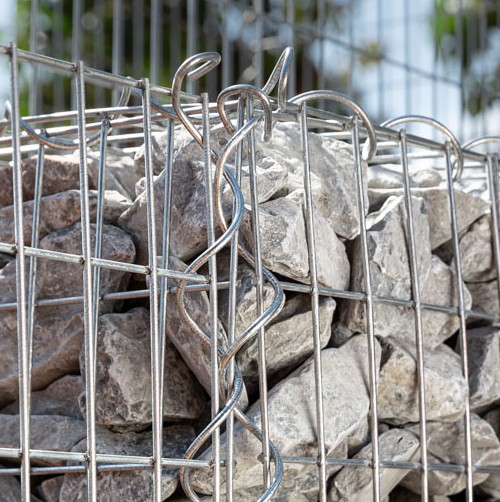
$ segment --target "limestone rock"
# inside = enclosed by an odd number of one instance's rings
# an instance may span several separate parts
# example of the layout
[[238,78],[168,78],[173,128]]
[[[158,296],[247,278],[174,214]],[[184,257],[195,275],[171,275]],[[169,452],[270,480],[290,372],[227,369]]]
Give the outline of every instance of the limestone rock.
[[[86,436],[86,426],[84,420],[78,420],[68,417],[53,415],[34,415],[31,417],[30,444],[31,448],[35,449],[59,451],[70,451],[80,441]],[[15,448],[19,448],[20,441],[19,424],[19,415],[0,415],[0,447]],[[32,465],[65,465],[64,461],[32,459]]]
[[500,375],[498,375],[498,369],[500,366],[500,331],[490,327],[485,327],[467,330],[469,374],[470,402],[471,408],[475,409],[500,402]]
[[[263,264],[272,271],[298,281],[309,283],[309,263],[302,194],[299,190],[283,198],[274,199],[261,204],[259,213],[261,246]],[[350,269],[345,247],[320,212],[315,211],[315,228],[318,281],[324,286],[339,289],[347,289],[349,282],[349,275]],[[253,249],[254,237],[250,218],[248,212],[241,226],[241,234],[248,249]]]
[[[78,403],[78,396],[82,390],[83,382],[81,377],[76,375],[65,375],[52,383],[47,388],[31,393],[31,415],[54,415],[65,416],[81,420],[82,416]],[[17,401],[7,406],[1,410],[2,414],[19,414],[19,404]]]
[[[406,210],[403,196],[395,198],[389,198],[379,212],[369,215],[367,222],[368,257],[370,268],[372,291],[374,295],[401,300],[410,300],[412,291],[406,223]],[[421,301],[428,304],[457,306],[458,300],[455,272],[437,257],[431,254],[429,225],[425,201],[421,198],[412,197],[417,262],[421,293]],[[395,339],[415,340],[415,314],[412,309],[379,302],[374,302],[374,317],[375,335],[382,337],[391,336]],[[455,332],[459,326],[458,316],[423,308],[422,312],[423,340],[425,347],[435,348]],[[348,301],[343,304],[341,321],[352,331],[362,332],[366,330],[366,309],[364,303],[356,301]],[[361,242],[358,238],[354,244],[352,263],[351,291],[365,291],[364,280],[364,271]],[[470,307],[471,300],[468,291],[464,288],[466,308]]]
[[[449,203],[448,192],[448,188],[441,188],[433,187],[431,188],[416,188],[412,189],[412,195],[416,197],[422,197],[425,201],[428,208],[431,246],[433,250],[437,248],[452,238],[451,232]],[[469,227],[469,226],[489,211],[490,204],[475,195],[458,190],[455,190],[455,198],[457,214],[457,222],[459,234]],[[390,195],[400,196],[404,193],[402,189],[369,189],[370,207],[376,208],[381,206]]]
[[[486,480],[475,488],[475,489],[479,494],[492,497],[491,502],[496,499],[500,499],[500,474],[492,473]],[[498,437],[500,437],[500,408],[497,408],[485,414],[484,419],[492,426]]]
[[[153,500],[152,487],[153,483],[152,478],[153,474],[151,470],[126,470],[97,473],[97,488],[100,499],[112,502],[130,501],[139,502],[149,502]],[[99,429],[97,434],[96,449],[97,453],[120,454],[144,456],[152,456],[152,436],[150,432],[138,434],[133,432],[123,433],[113,433],[104,429]],[[163,428],[163,457],[172,458],[182,457],[194,437],[194,429],[189,426],[177,425]],[[86,478],[84,474],[65,474],[63,483],[60,493],[60,500],[67,502],[84,502],[86,498]],[[162,479],[162,501],[171,496],[178,486],[178,471],[174,469],[164,469]],[[86,440],[79,442],[72,451],[82,452],[86,451]]]
[[[50,233],[67,228],[81,220],[81,214],[80,195],[79,190],[70,190],[43,197],[40,204],[41,215],[39,229],[40,239]],[[105,190],[105,196],[104,213],[103,218],[105,223],[116,223],[119,217],[130,205],[130,201],[115,191]],[[14,206],[10,205],[0,209],[0,242],[15,243]],[[33,201],[23,202],[23,224],[25,245],[29,245],[31,238],[33,215]],[[89,212],[91,221],[95,221],[97,206],[97,191],[91,191],[89,195]]]
[[[421,502],[421,495],[416,494],[400,486],[391,492],[389,499],[389,502]],[[432,495],[428,497],[429,502],[451,502],[450,498],[446,496],[441,496],[439,495],[433,496]]]
[[[420,421],[416,348],[414,343],[403,343],[387,338],[382,341],[383,357],[384,362],[380,371],[378,389],[378,404],[379,420],[393,424],[402,424],[410,422],[416,422]],[[425,351],[424,358],[426,413],[426,420],[455,421],[464,414],[467,397],[467,384],[462,373],[460,357],[452,349],[445,345],[441,345],[432,350]]]
[[[428,448],[428,463],[449,463],[463,465],[465,461],[465,438],[464,423],[462,419],[453,423],[427,422]],[[471,414],[472,459],[475,466],[488,465],[500,465],[500,443],[493,429],[490,424],[475,414]],[[449,471],[430,470],[428,479],[429,495],[452,495],[460,492],[466,488],[466,474]],[[402,486],[416,493],[421,493],[420,474],[416,471],[411,471],[401,482]],[[476,471],[473,475],[473,484],[476,485],[486,480],[490,474]],[[407,429],[419,436],[419,424],[408,427]]]
[[[44,157],[42,195],[46,196],[73,189],[79,189],[79,157],[76,155],[53,155],[45,154]],[[33,156],[21,161],[23,193],[23,200],[26,201],[32,200],[34,196],[37,156]],[[13,189],[12,166],[0,166],[0,207],[8,206],[13,204]],[[93,167],[92,162],[88,161],[89,173],[89,188],[94,190],[97,186],[97,172]]]
[[498,296],[498,284],[497,279],[489,282],[471,283],[467,283],[467,288],[470,292],[472,299],[472,309],[483,313],[496,314],[500,313],[500,310]]
[[[394,164],[380,164],[371,166],[368,170],[368,188],[382,189],[403,188],[404,186],[402,166]],[[427,168],[413,168],[409,167],[409,177],[410,187],[438,187],[442,181],[441,175],[436,170]]]
[[[106,314],[100,317],[97,347],[96,406],[96,423],[117,430],[145,430],[152,422],[151,379],[151,350],[149,312],[143,308],[135,308],[123,314]],[[167,341],[165,353],[163,420],[170,422],[196,419],[203,411],[204,403],[204,394],[201,387],[171,343]],[[82,374],[85,374],[84,352],[82,351],[80,362]],[[82,400],[82,412],[84,412],[84,394]]]
[[468,283],[473,282],[486,282],[497,278],[497,274],[494,262],[494,256],[491,226],[491,213],[483,216],[470,226],[466,233],[460,238],[460,255],[462,268],[463,280]]
[[[346,466],[333,478],[329,492],[329,501],[364,502],[373,501],[373,471],[369,468]],[[419,447],[419,440],[415,435],[408,431],[397,429],[392,429],[379,436],[379,450],[381,460],[395,462],[410,462],[418,459]],[[406,475],[410,471],[404,469],[380,468],[380,499],[387,497],[392,490]],[[354,458],[368,460],[372,460],[372,443],[361,450]]]
[[[38,307],[34,323],[32,389],[41,390],[57,379],[67,374],[79,372],[79,356],[83,340],[84,332],[81,303]],[[82,295],[83,286],[82,265],[78,264],[49,260],[38,260],[37,299],[65,298]],[[15,311],[8,311],[0,317],[0,337],[2,341],[2,358],[0,358],[0,407],[17,399],[18,391],[17,321]],[[102,258],[127,263],[133,262],[135,251],[131,238],[117,227],[104,226],[103,231]],[[81,226],[77,224],[69,228],[48,235],[39,243],[42,249],[63,251],[70,253],[81,254]],[[130,275],[122,271],[101,268],[101,294],[125,290]],[[16,300],[15,285],[15,261],[0,270],[0,302],[12,302]],[[113,309],[114,301],[101,302],[100,309],[103,313]],[[92,237],[95,237],[95,229],[92,225]]]
[[[285,374],[301,364],[313,353],[314,345],[310,296],[299,294],[290,298],[286,301],[283,309],[265,331],[266,370],[268,378],[273,382],[281,375]],[[241,372],[250,388],[258,388],[258,340],[255,338],[238,353],[237,362]],[[336,304],[332,298],[322,297],[319,304],[320,332],[321,348],[325,347],[329,340],[331,332],[331,324]]]
[[[354,337],[339,349],[326,349],[322,350],[324,420],[325,426],[325,443],[327,454],[331,454],[335,450],[348,441],[349,437],[357,434],[360,428],[364,428],[369,408],[369,400],[368,349],[366,336],[360,335]],[[270,437],[282,455],[315,456],[317,452],[316,412],[314,384],[314,361],[310,359],[270,390],[268,397],[268,412],[270,424]],[[234,486],[236,491],[261,485],[262,466],[258,459],[261,452],[260,443],[245,429],[240,425],[236,425],[234,438],[235,456]],[[202,494],[211,494],[211,475],[204,468],[191,473],[194,488]],[[259,427],[261,426],[260,402],[255,402],[245,414]],[[286,465],[287,476],[299,476],[306,469],[298,464]],[[210,458],[211,452],[210,448],[202,454],[202,458]],[[377,349],[376,360],[378,365],[380,360],[380,353]],[[224,434],[220,443],[224,444]]]

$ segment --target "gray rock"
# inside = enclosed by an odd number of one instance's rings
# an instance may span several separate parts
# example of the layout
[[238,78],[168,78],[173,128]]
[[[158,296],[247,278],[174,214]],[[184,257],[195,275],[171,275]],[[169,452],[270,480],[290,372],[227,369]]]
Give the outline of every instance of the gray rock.
[[[73,375],[66,375],[55,381],[46,388],[32,393],[30,403],[32,415],[54,415],[65,416],[81,420],[82,416],[78,403],[78,396],[82,390],[83,382],[81,376]],[[2,414],[19,414],[19,404],[17,401],[7,406],[1,410]]]
[[[143,308],[135,308],[123,314],[106,314],[100,317],[97,345],[96,410],[96,423],[118,431],[123,430],[144,430],[152,423],[151,373],[151,350],[149,312]],[[204,392],[170,341],[166,340],[165,356],[163,419],[170,422],[197,419],[204,409]],[[82,374],[85,374],[84,350],[82,352],[80,362]],[[85,393],[82,397],[82,413],[84,414]]]
[[[68,417],[53,415],[34,415],[31,417],[30,442],[30,447],[34,449],[60,451],[70,451],[80,441],[86,437],[86,426],[84,420],[78,420]],[[0,415],[0,446],[7,448],[19,448],[20,441],[19,424],[19,415]],[[46,465],[48,466],[65,465],[65,461],[41,459],[31,459],[32,465]]]
[[6,265],[15,259],[15,257],[11,255],[3,253],[0,253],[0,269],[1,269]]
[[[17,478],[13,476],[6,476],[2,475],[0,478],[0,490],[1,498],[2,502],[22,502],[21,485]],[[31,495],[30,502],[42,502],[35,495]],[[48,500],[43,502],[53,502]],[[0,469],[4,467],[0,466]]]
[[[465,437],[464,422],[462,419],[453,423],[427,422],[428,448],[428,463],[448,463],[462,465],[466,463],[465,452]],[[489,423],[472,413],[471,420],[472,454],[474,466],[489,465],[500,465],[500,443],[493,429]],[[428,479],[429,495],[452,495],[460,492],[466,488],[466,479],[465,474],[446,470],[430,470]],[[421,493],[420,473],[412,470],[401,482],[402,486],[416,493]],[[490,474],[476,471],[473,475],[473,484],[476,485],[486,480]],[[419,424],[407,428],[415,434],[419,435]]]
[[[282,310],[265,331],[266,370],[268,378],[274,383],[278,378],[301,364],[312,355],[314,347],[310,296],[299,294],[288,299]],[[258,340],[255,338],[238,353],[237,360],[238,366],[250,390],[258,388]],[[331,298],[321,297],[319,307],[321,348],[325,347],[330,338],[332,320],[336,305],[335,301]]]
[[[40,206],[41,215],[39,229],[40,239],[50,233],[67,228],[80,221],[81,217],[80,195],[79,190],[74,189],[43,197]],[[115,191],[105,191],[104,223],[116,223],[119,217],[130,205],[130,201]],[[0,209],[0,242],[15,243],[14,206],[10,205]],[[24,239],[27,246],[31,241],[33,214],[33,201],[23,202],[23,219]],[[91,191],[89,195],[89,208],[91,221],[95,221],[97,206],[97,191]]]
[[64,476],[57,476],[45,480],[41,482],[38,488],[37,492],[40,496],[45,502],[59,502],[60,498],[60,493],[62,485],[64,480]]
[[[493,473],[482,483],[474,488],[478,494],[492,497],[491,501],[500,499],[500,475]],[[493,428],[498,437],[500,437],[500,407],[490,411],[484,415],[484,418]]]
[[[331,501],[365,502],[373,500],[373,470],[367,467],[355,467],[349,466],[344,468],[333,478],[328,495]],[[418,459],[419,449],[419,440],[415,435],[408,431],[397,429],[392,429],[379,436],[379,446],[380,458],[385,461],[400,462],[410,462]],[[394,487],[405,477],[409,470],[402,469],[382,468],[380,472],[380,499],[387,497]],[[368,460],[372,460],[372,443],[361,450],[354,458]]]
[[497,274],[494,262],[494,254],[492,240],[491,223],[491,215],[489,214],[483,216],[470,226],[466,233],[460,238],[460,252],[463,280],[468,283],[473,282],[486,282],[497,278]]
[[[152,480],[153,474],[151,470],[126,470],[97,473],[97,488],[99,499],[111,502],[131,501],[138,502],[149,502],[153,500],[152,487]],[[133,432],[123,433],[113,433],[104,429],[99,429],[97,434],[96,447],[97,453],[118,454],[145,456],[151,456],[152,448],[152,436],[150,432],[138,434]],[[182,457],[194,437],[194,430],[191,426],[178,425],[163,428],[163,457],[172,458]],[[63,483],[60,493],[60,500],[66,502],[84,502],[86,498],[86,476],[82,474],[65,474]],[[178,486],[178,469],[164,469],[162,479],[162,500],[166,499],[172,495]],[[85,440],[74,446],[73,451],[82,452],[86,451],[87,446]]]
[[[77,373],[79,369],[79,357],[84,334],[81,302],[72,304],[38,307],[34,324],[33,353],[32,390],[41,390],[57,379],[67,374]],[[78,264],[49,260],[38,260],[37,299],[65,298],[82,295],[83,287],[82,266]],[[8,311],[0,317],[0,337],[2,341],[2,358],[0,358],[0,407],[18,398],[18,355],[17,323],[15,311]],[[118,228],[105,225],[103,229],[102,258],[127,263],[133,262],[135,251],[131,238]],[[81,254],[81,226],[77,224],[69,228],[48,235],[39,243],[42,249],[63,251],[70,253]],[[129,279],[129,274],[122,271],[101,268],[101,294],[125,290]],[[12,302],[16,300],[15,285],[15,261],[0,270],[0,302]],[[102,313],[108,312],[114,308],[115,302],[105,300],[99,305]],[[95,236],[95,229],[92,225],[92,237]]]
[[[406,227],[406,210],[403,196],[388,199],[380,211],[369,215],[367,223],[368,256],[373,295],[400,300],[411,300],[412,292],[407,234]],[[428,304],[457,306],[458,302],[457,286],[454,271],[438,258],[431,254],[429,226],[425,201],[421,198],[412,197],[417,264],[421,291],[421,301]],[[415,340],[415,314],[412,309],[384,303],[374,302],[374,319],[375,335],[382,337],[391,336],[395,339]],[[422,312],[423,340],[425,347],[435,348],[455,332],[459,326],[459,321],[457,316],[424,308]],[[367,321],[366,308],[363,302],[348,301],[343,303],[341,318],[346,327],[352,331],[362,332],[366,330]],[[359,238],[354,244],[352,263],[351,291],[364,291],[364,269],[361,243]],[[465,287],[465,302],[466,308],[470,307],[471,299]]]
[[[414,343],[401,343],[387,338],[382,341],[383,357],[384,362],[380,370],[378,388],[378,404],[379,420],[393,424],[402,424],[410,422],[416,422],[420,421],[416,348]],[[464,415],[467,397],[467,383],[463,377],[460,357],[452,349],[445,345],[441,345],[432,350],[425,351],[424,358],[426,413],[427,420],[455,421]]]
[[[260,221],[261,252],[264,265],[272,271],[300,282],[309,283],[309,263],[302,195],[301,191],[296,191],[285,197],[268,201],[260,205],[259,217]],[[349,282],[349,275],[350,269],[345,247],[320,212],[315,211],[315,231],[318,280],[323,286],[339,289],[347,289]],[[241,235],[248,249],[253,249],[254,238],[250,216],[247,212],[241,227]]]
[[479,312],[491,314],[499,314],[500,310],[498,296],[498,284],[497,280],[492,280],[494,281],[479,283],[467,283],[467,288],[472,296],[472,309]]
[[488,327],[469,329],[467,333],[469,379],[470,405],[472,409],[479,409],[500,402],[500,375],[498,375],[498,369],[500,366],[500,331],[494,328]]
[[[368,188],[383,189],[402,188],[404,187],[402,167],[396,164],[380,164],[371,166],[368,170]],[[436,170],[427,168],[413,168],[409,167],[409,177],[410,187],[436,187],[440,185],[442,181],[441,175]]]
[[[51,155],[45,154],[44,157],[42,195],[46,196],[73,189],[79,189],[80,184],[79,179],[79,157],[76,155]],[[37,155],[26,159],[21,162],[23,193],[23,200],[28,201],[33,199],[34,195]],[[13,204],[13,187],[12,166],[0,166],[0,208],[6,206]],[[89,173],[89,188],[94,189],[97,187],[97,172],[94,167],[92,162],[88,161]]]
[[[437,248],[452,238],[451,232],[449,203],[448,192],[447,188],[416,188],[412,189],[412,195],[416,197],[422,197],[425,201],[428,208],[428,213],[430,232],[430,238],[431,246],[433,250]],[[455,190],[455,198],[457,214],[457,222],[459,235],[474,222],[489,211],[490,204],[476,195],[470,194],[459,190]],[[370,207],[379,207],[384,203],[386,199],[392,195],[399,196],[403,194],[403,189],[369,189]]]
[[[389,499],[390,502],[421,502],[421,495],[412,492],[400,486],[391,492]],[[433,496],[432,495],[428,497],[429,502],[451,502],[450,498],[446,496],[441,496],[439,495]]]
[[[366,336],[362,335],[351,338],[344,346],[337,349],[326,349],[322,350],[324,420],[325,426],[325,445],[327,454],[331,454],[348,441],[350,436],[358,435],[360,429],[365,427],[369,406],[368,350]],[[270,424],[270,436],[282,455],[317,456],[317,443],[314,368],[313,360],[309,359],[299,368],[271,389],[268,396],[268,412]],[[235,457],[234,486],[236,491],[261,485],[262,466],[258,459],[261,452],[260,444],[242,425],[236,425],[234,435]],[[191,473],[194,489],[203,494],[211,494],[211,474],[203,468]],[[260,402],[255,402],[247,412],[247,416],[261,428]],[[291,464],[286,466],[287,476],[296,477],[309,470],[300,464]],[[202,458],[210,458],[212,452],[210,448],[202,454]],[[378,365],[380,360],[380,353],[377,349],[376,360]],[[221,441],[224,445],[224,434]]]

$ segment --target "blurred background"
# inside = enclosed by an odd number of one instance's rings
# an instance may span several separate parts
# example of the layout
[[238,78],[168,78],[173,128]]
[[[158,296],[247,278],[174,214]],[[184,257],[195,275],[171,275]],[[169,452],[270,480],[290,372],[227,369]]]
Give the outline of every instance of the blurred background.
[[[321,88],[333,89],[354,97],[375,123],[404,114],[427,115],[443,122],[463,141],[480,135],[500,135],[500,1],[493,0],[259,0],[2,0],[3,14],[0,19],[1,40],[4,45],[16,39],[19,47],[66,60],[83,60],[88,66],[138,78],[148,76],[154,82],[169,87],[176,68],[187,56],[204,51],[219,51],[223,57],[221,66],[190,91],[207,90],[213,100],[222,88],[233,83],[264,83],[284,47],[291,46],[295,49],[295,66],[290,85],[290,94]],[[22,68],[23,115],[66,110],[75,105],[70,78],[27,66]],[[87,107],[109,105],[111,89],[88,86]],[[8,60],[3,58],[0,69],[0,96],[3,102],[9,95]]]

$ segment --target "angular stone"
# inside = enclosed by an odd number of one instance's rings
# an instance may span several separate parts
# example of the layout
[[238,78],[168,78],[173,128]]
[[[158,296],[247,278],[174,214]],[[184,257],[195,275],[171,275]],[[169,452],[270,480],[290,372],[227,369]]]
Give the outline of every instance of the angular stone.
[[463,279],[466,283],[475,282],[486,282],[497,278],[497,274],[494,262],[494,256],[491,226],[491,213],[483,216],[473,223],[464,235],[460,238],[460,256],[462,269]]
[[[403,174],[401,166],[396,164],[381,164],[379,165],[372,165],[368,170],[368,187],[371,189],[383,189],[404,188],[404,183]],[[410,187],[436,187],[440,185],[442,181],[441,175],[435,169],[421,168],[413,168],[409,167],[409,177]]]
[[[378,412],[379,420],[393,424],[401,424],[420,421],[416,348],[414,343],[395,341],[390,338],[382,340],[383,361],[379,376],[378,391]],[[464,415],[467,397],[467,383],[463,377],[460,357],[452,349],[445,345],[441,345],[432,350],[426,350],[424,356],[425,393],[426,403],[426,420],[455,421]]]
[[[369,408],[369,401],[368,349],[366,335],[352,337],[344,346],[337,349],[323,349],[322,356],[323,395],[326,452],[330,455],[348,441],[349,437],[358,434],[360,428],[364,428]],[[271,389],[268,395],[268,413],[271,439],[282,455],[313,456],[317,455],[317,441],[314,367],[313,360],[309,359],[299,368]],[[261,452],[261,444],[242,426],[238,423],[235,428],[234,441],[235,460],[234,481],[235,491],[258,486],[262,483],[262,466],[258,459]],[[193,487],[202,494],[211,494],[211,474],[204,468],[191,473]],[[260,428],[261,426],[260,402],[256,401],[245,414]],[[308,469],[298,464],[286,465],[287,476],[299,477],[303,471]],[[201,459],[211,458],[211,448],[202,453]],[[377,343],[376,364],[380,362],[380,351]],[[225,434],[221,440],[223,446]],[[222,484],[221,490],[226,490]]]
[[500,376],[497,371],[500,366],[500,331],[494,328],[488,327],[468,329],[467,335],[469,378],[470,404],[472,409],[477,409],[500,402]]
[[[302,195],[301,191],[296,191],[283,198],[274,199],[261,204],[259,213],[261,248],[263,264],[272,271],[298,281],[309,283],[309,263]],[[314,219],[318,281],[324,286],[339,289],[348,289],[350,268],[344,245],[336,235],[320,212],[316,210]],[[253,250],[254,238],[251,221],[248,212],[240,228],[242,237],[248,249]]]
[[[97,474],[97,490],[100,500],[107,500],[145,502],[153,502],[153,474],[151,470],[126,470],[124,471],[114,471]],[[138,434],[133,432],[123,433],[113,433],[105,429],[98,429],[97,433],[96,448],[97,453],[102,453],[122,455],[152,456],[152,434],[148,432]],[[163,457],[172,458],[182,458],[187,448],[195,436],[193,428],[185,425],[178,425],[163,428]],[[86,476],[82,474],[65,474],[63,483],[60,493],[60,500],[67,502],[86,502]],[[162,469],[162,500],[166,499],[172,495],[178,486],[178,469]],[[86,439],[74,446],[73,451],[82,452],[87,451]]]
[[473,283],[467,283],[467,288],[469,291],[472,298],[472,309],[481,312],[491,314],[500,314],[500,309],[498,297],[499,294],[498,289],[498,284],[497,279],[489,282]]
[[[122,314],[106,314],[100,317],[97,344],[96,409],[96,423],[116,430],[144,430],[152,423],[151,372],[151,350],[149,312],[143,308],[136,308]],[[204,407],[204,392],[170,341],[166,341],[165,354],[163,420],[170,422],[198,419]],[[81,373],[85,374],[84,350],[80,359]],[[84,409],[85,394],[82,394],[82,414]]]
[[[83,341],[84,331],[82,313],[82,304],[77,302],[72,304],[38,307],[35,311],[33,342],[32,390],[42,390],[55,380],[67,374],[77,373],[79,369],[79,355]],[[83,291],[82,264],[40,259],[38,263],[37,288],[37,299],[51,299],[81,296]],[[0,358],[0,407],[18,398],[18,354],[17,323],[15,311],[8,311],[0,317],[0,337],[2,341],[2,358]],[[120,229],[105,225],[103,229],[102,250],[102,257],[106,259],[126,263],[132,262],[136,253],[130,237]],[[50,234],[41,240],[39,248],[81,254],[81,226],[77,224],[69,228]],[[101,268],[100,294],[118,291],[124,291],[128,283],[129,274],[123,271]],[[14,302],[16,298],[15,285],[15,261],[0,270],[0,302]],[[104,313],[113,309],[116,302],[104,301],[100,303],[100,311]],[[94,245],[95,229],[92,225],[91,232],[92,247]]]
[[60,502],[60,493],[62,485],[64,480],[64,476],[56,476],[42,481],[38,487],[38,491],[37,491],[42,499],[46,502]]
[[[373,501],[373,470],[367,467],[346,466],[332,479],[328,496],[330,501],[361,502]],[[381,461],[402,462],[411,462],[418,459],[419,449],[419,440],[415,435],[408,431],[397,429],[392,429],[379,436],[379,449]],[[405,477],[409,470],[388,468],[381,468],[379,480],[380,484],[380,499],[387,497],[394,487]],[[354,456],[355,459],[372,460],[372,445],[371,443]]]
[[[500,499],[500,474],[493,473],[482,483],[475,487],[475,492],[479,493],[480,495],[492,497],[491,502],[492,502],[496,499]],[[500,437],[500,407],[490,411],[484,415],[484,418],[493,428],[498,437]]]
[[[311,307],[311,301],[309,295],[300,294],[289,297],[282,310],[265,331],[266,370],[268,379],[272,382],[276,382],[279,377],[289,372],[301,364],[312,355],[314,347]],[[258,388],[258,340],[254,337],[238,354],[237,358],[238,366],[250,391]],[[320,336],[321,348],[324,348],[330,339],[332,318],[335,310],[336,304],[332,298],[322,297],[319,304]]]
[[[40,204],[40,214],[39,235],[41,239],[50,233],[67,228],[81,220],[80,190],[69,190],[55,194],[43,197]],[[103,218],[105,223],[115,223],[120,215],[130,206],[130,201],[115,191],[106,191],[105,195],[104,214]],[[0,209],[0,242],[15,243],[14,206],[10,205]],[[33,201],[23,202],[23,217],[24,241],[27,246],[31,241],[31,237],[33,217]],[[89,195],[89,212],[91,221],[95,221],[97,209],[97,191],[91,191]]]
[[[68,417],[53,415],[32,415],[30,422],[31,426],[30,433],[30,447],[34,449],[57,451],[68,452],[80,441],[86,437],[86,426],[84,420],[78,420]],[[11,448],[19,448],[20,443],[19,422],[19,415],[0,415],[0,447]],[[65,461],[40,459],[31,459],[32,465],[65,465]]]
[[[79,179],[79,157],[73,154],[69,155],[55,155],[45,154],[44,159],[42,187],[42,195],[46,196],[73,189],[79,189],[80,184]],[[37,156],[32,157],[22,160],[21,165],[22,175],[23,201],[33,200],[35,187],[35,183]],[[13,204],[13,189],[12,166],[0,166],[0,208],[6,206]],[[94,190],[97,186],[97,172],[93,167],[93,163],[88,161],[89,173],[89,188]]]
[[[414,197],[420,197],[424,199],[427,205],[430,231],[430,239],[432,250],[437,248],[446,242],[451,240],[452,236],[451,231],[448,189],[435,187],[431,188],[415,188],[411,190]],[[456,204],[458,232],[461,233],[482,216],[489,211],[490,205],[478,196],[455,189],[455,200]],[[389,196],[400,196],[404,193],[402,189],[369,189],[370,207],[375,208],[380,207],[386,200]]]
[[[368,257],[372,291],[374,295],[401,300],[411,300],[412,290],[406,223],[406,210],[403,196],[388,199],[379,212],[369,215],[367,222]],[[426,205],[423,199],[412,197],[415,242],[421,301],[425,303],[446,306],[456,306],[458,302],[457,284],[454,271],[437,257],[431,254],[429,227]],[[415,340],[415,314],[412,309],[375,301],[373,306],[375,334],[381,337],[391,336],[395,339]],[[458,316],[428,309],[422,309],[423,344],[433,349],[454,333],[459,327]],[[348,301],[343,303],[341,318],[346,327],[352,331],[362,332],[366,330],[367,320],[365,303],[356,301]],[[365,291],[364,280],[364,269],[361,242],[359,238],[354,244],[352,263],[351,291]],[[464,288],[466,309],[470,307],[471,299],[468,290]]]
[[[52,383],[45,389],[38,391],[32,392],[30,404],[32,415],[54,415],[65,416],[81,420],[83,418],[78,403],[78,397],[82,390],[83,382],[81,376],[73,375],[65,375]],[[1,409],[2,414],[19,414],[19,402],[16,401]]]
[[[433,464],[448,463],[462,465],[466,463],[465,448],[465,438],[464,421],[461,419],[455,423],[427,422],[428,452],[428,462]],[[472,461],[475,466],[488,465],[500,466],[500,443],[493,429],[490,424],[475,414],[471,414]],[[452,495],[460,492],[466,488],[466,474],[445,470],[430,470],[428,479],[429,495]],[[412,470],[401,482],[402,486],[416,493],[421,493],[420,472]],[[490,474],[479,472],[473,472],[473,484],[476,485],[486,480]],[[407,428],[419,437],[421,427],[417,424]]]

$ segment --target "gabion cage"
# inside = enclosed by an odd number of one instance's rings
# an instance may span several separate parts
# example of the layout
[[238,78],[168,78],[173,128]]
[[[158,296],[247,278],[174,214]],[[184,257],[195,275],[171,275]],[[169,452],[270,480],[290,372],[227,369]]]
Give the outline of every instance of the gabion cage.
[[[192,500],[440,500],[496,500],[500,493],[499,272],[498,137],[486,136],[461,144],[450,128],[433,118],[405,114],[376,126],[356,100],[336,90],[295,91],[293,47],[287,47],[257,84],[231,84],[216,76],[221,57],[217,52],[202,52],[180,62],[169,86],[121,75],[121,67],[108,71],[20,49],[14,43],[1,49],[10,64],[11,97],[2,120],[0,187],[0,324],[3,362],[0,374],[0,479],[3,493],[17,500]],[[71,81],[75,110],[21,116],[20,67],[38,68],[31,73]],[[86,105],[89,87],[113,90],[93,109]],[[210,94],[197,92],[199,79],[212,86]]]

